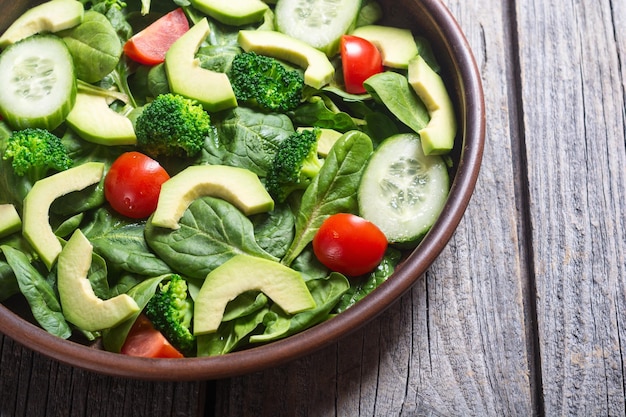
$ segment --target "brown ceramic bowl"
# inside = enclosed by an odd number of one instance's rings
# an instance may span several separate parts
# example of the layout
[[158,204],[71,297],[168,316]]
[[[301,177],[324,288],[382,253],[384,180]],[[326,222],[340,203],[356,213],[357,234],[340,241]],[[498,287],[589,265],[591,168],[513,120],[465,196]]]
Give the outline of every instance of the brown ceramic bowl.
[[[372,320],[407,292],[429,267],[444,248],[460,222],[474,189],[481,162],[484,143],[485,113],[481,81],[474,58],[465,37],[453,16],[440,0],[381,0],[388,22],[411,28],[415,34],[425,35],[431,42],[456,105],[460,126],[454,153],[455,169],[451,191],[444,211],[430,232],[394,274],[375,291],[350,309],[334,318],[305,331],[280,341],[247,350],[209,358],[163,359],[143,359],[103,351],[53,336],[19,316],[5,306],[0,305],[0,332],[29,348],[67,364],[105,374],[152,380],[194,380],[223,378],[252,372],[276,366],[313,352],[334,342]],[[0,0],[0,31],[37,0]]]

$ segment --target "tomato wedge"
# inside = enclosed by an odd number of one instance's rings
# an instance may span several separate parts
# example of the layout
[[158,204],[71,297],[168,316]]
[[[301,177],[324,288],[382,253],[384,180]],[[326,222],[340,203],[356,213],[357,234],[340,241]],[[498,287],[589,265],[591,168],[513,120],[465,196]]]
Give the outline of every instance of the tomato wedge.
[[184,356],[174,347],[170,343],[159,331],[154,328],[152,324],[146,316],[141,314],[137,319],[132,327],[122,348],[121,353],[131,356],[153,358],[181,358]]
[[343,35],[340,42],[340,46],[343,74],[346,91],[352,94],[362,94],[366,92],[363,83],[371,76],[383,71],[382,57],[379,51],[375,45],[366,39],[350,35]]
[[189,23],[182,8],[178,8],[157,20],[147,27],[130,38],[124,45],[124,53],[133,60],[139,63],[152,66],[163,62],[165,58],[165,54],[172,44],[180,37],[189,30]]

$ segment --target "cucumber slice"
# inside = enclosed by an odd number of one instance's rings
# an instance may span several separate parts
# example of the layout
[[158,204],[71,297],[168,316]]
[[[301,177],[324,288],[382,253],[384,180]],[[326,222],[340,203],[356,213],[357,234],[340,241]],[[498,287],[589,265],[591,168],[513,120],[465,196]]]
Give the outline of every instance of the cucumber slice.
[[350,31],[355,27],[361,6],[361,0],[278,0],[276,4],[275,13],[276,26],[279,31],[298,39],[322,51],[330,57],[338,53],[340,37]]
[[447,166],[442,156],[433,155],[425,156],[419,135],[411,133],[393,135],[383,141],[375,151],[364,171],[358,193],[358,199],[360,215],[378,226],[391,244],[398,244],[404,247],[412,247],[418,244],[437,219],[446,201],[450,187]]
[[76,86],[75,73],[72,58],[64,42],[59,38],[52,35],[33,35],[10,46],[0,54],[0,113],[10,126],[15,129],[22,129],[28,127],[35,127],[53,130],[61,124],[74,105],[76,94]]

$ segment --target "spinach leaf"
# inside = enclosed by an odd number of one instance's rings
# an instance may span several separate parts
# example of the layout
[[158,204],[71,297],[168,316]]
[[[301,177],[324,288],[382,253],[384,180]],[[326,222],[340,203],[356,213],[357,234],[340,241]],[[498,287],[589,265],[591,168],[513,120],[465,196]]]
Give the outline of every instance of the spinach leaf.
[[145,234],[148,244],[168,265],[181,274],[195,279],[205,279],[208,273],[237,254],[247,254],[273,260],[278,260],[263,250],[256,242],[251,221],[235,207],[222,199],[210,197],[203,197],[194,201],[185,212],[179,223],[181,228],[174,230],[153,226],[149,220],[146,225]]
[[213,120],[218,134],[213,141],[207,140],[199,163],[230,165],[248,169],[261,177],[265,176],[280,142],[293,133],[294,129],[290,119],[286,115],[261,113],[245,107],[240,106],[227,112],[225,116],[219,120],[216,116]]
[[96,253],[92,253],[92,260],[87,276],[95,295],[102,299],[107,299],[111,296],[109,288],[108,277],[108,272],[107,265],[104,259]]
[[404,124],[417,132],[426,126],[430,118],[426,107],[409,84],[406,76],[395,72],[387,71],[375,75],[367,79],[364,86],[374,99],[383,104]]
[[0,260],[0,303],[6,300],[19,292],[19,286],[17,280],[13,271],[9,264],[6,261]]
[[16,277],[21,292],[26,299],[30,307],[34,317],[41,326],[43,328],[50,333],[65,339],[71,336],[72,330],[63,315],[59,299],[53,287],[48,283],[46,279],[30,262],[27,256],[20,251],[9,246],[2,245],[0,248],[4,254]]
[[212,71],[226,73],[230,71],[234,57],[241,52],[241,48],[236,45],[211,45],[202,47],[198,50],[197,57],[199,59],[201,67]]
[[251,219],[253,223],[256,240],[263,249],[277,258],[282,258],[285,254],[294,237],[294,233],[295,217],[289,206],[285,204],[277,204],[273,211],[256,215]]
[[357,200],[356,196],[362,172],[373,150],[373,146],[370,138],[362,132],[356,131],[351,131],[341,136],[331,150],[318,174],[304,192],[299,210],[296,217],[296,227],[295,238],[281,262],[289,266],[311,241],[324,220],[332,214],[340,212],[354,213],[357,209]]
[[75,215],[69,218],[64,220],[58,225],[52,225],[56,236],[64,238],[70,235],[78,228],[84,217],[84,212]]
[[357,125],[352,117],[347,113],[341,111],[335,107],[331,100],[326,97],[315,96],[310,98],[308,102],[302,104],[289,114],[295,125],[303,126],[316,126],[316,127],[333,129],[343,133],[352,130],[357,129]]
[[259,335],[254,335],[250,337],[250,343],[266,342],[279,339],[294,334],[321,322],[327,319],[330,312],[344,293],[350,288],[350,283],[344,275],[334,272],[326,278],[308,281],[307,285],[316,303],[316,308],[301,312],[294,315],[290,315],[284,312],[274,303],[264,322],[267,326],[264,333]]
[[108,19],[102,14],[88,9],[84,14],[83,22],[77,26],[62,33],[62,37],[73,58],[77,78],[90,83],[99,81],[114,70],[117,65],[122,52],[122,45],[114,28]]
[[309,245],[298,255],[291,265],[291,268],[301,273],[304,280],[307,281],[315,279],[319,279],[326,278],[331,271],[319,261],[314,252],[311,245]]
[[268,302],[268,297],[261,292],[248,291],[238,295],[234,300],[233,300],[228,303],[225,309],[222,320],[225,322],[246,316],[253,313],[266,306]]
[[147,81],[148,89],[152,97],[156,97],[161,94],[165,94],[170,92],[169,84],[165,68],[165,65],[162,63],[154,66],[150,68],[148,72]]
[[94,220],[83,227],[82,232],[91,242],[95,252],[104,258],[111,269],[118,272],[123,271],[145,276],[155,276],[170,273],[172,269],[151,251],[144,237],[145,221],[131,221],[115,214],[104,207],[95,211]]
[[240,317],[234,320],[222,323],[216,332],[205,335],[201,335],[197,337],[197,356],[212,356],[226,354],[245,342],[245,338],[257,328],[259,327],[269,310],[267,306],[247,316]]
[[401,252],[392,248],[388,248],[387,252],[378,267],[373,271],[357,280],[353,280],[350,288],[343,296],[333,311],[335,313],[339,313],[344,311],[355,304],[369,294],[387,279],[393,272],[401,257]]

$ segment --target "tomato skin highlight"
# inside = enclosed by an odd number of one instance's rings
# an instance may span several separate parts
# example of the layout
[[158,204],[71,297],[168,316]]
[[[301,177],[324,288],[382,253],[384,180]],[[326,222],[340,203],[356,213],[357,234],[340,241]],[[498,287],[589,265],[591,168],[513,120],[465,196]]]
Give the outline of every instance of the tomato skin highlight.
[[339,272],[352,277],[361,275],[372,271],[382,260],[388,245],[387,239],[376,225],[358,216],[347,213],[340,213],[329,216],[323,223],[313,239],[313,251],[320,262],[333,271]]
[[157,161],[139,152],[131,151],[120,155],[111,166],[105,178],[104,185],[104,193],[106,199],[115,211],[127,217],[138,219],[148,218],[156,209],[162,184],[171,177]]
[[189,30],[189,23],[182,8],[178,8],[160,18],[144,29],[131,37],[124,45],[123,49],[125,54],[134,61],[146,65],[152,66],[164,62],[165,54],[171,45],[181,36]]
[[342,35],[340,43],[340,47],[343,73],[345,88],[348,93],[355,94],[361,94],[366,93],[363,83],[370,77],[383,71],[382,58],[380,52],[373,43],[363,38],[350,35]]
[[154,328],[152,324],[146,316],[141,313],[133,325],[120,352],[126,355],[138,357],[155,358],[180,358],[184,357],[159,331]]

